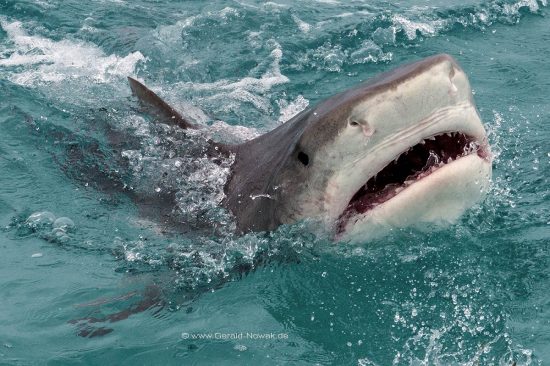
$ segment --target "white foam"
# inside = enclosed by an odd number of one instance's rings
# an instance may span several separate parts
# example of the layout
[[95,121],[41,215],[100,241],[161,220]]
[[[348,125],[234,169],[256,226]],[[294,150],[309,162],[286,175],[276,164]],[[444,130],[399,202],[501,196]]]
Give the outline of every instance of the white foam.
[[194,26],[196,21],[203,18],[217,18],[226,21],[232,16],[238,16],[239,14],[237,9],[230,7],[226,7],[218,11],[211,11],[201,14],[190,16],[175,23],[170,25],[165,25],[158,27],[155,33],[156,37],[164,43],[179,43],[181,40],[183,31]]
[[252,139],[260,135],[257,129],[249,127],[241,126],[237,125],[237,126],[230,125],[222,121],[217,121],[208,128],[208,132],[212,137],[213,135],[215,140],[223,141],[226,143],[241,143]]
[[374,63],[391,61],[393,57],[393,52],[384,52],[380,46],[371,40],[365,40],[357,51],[355,51],[350,55],[350,59],[353,64]]
[[515,2],[501,5],[491,2],[487,5],[478,7],[474,13],[468,13],[464,16],[453,17],[445,19],[437,18],[432,14],[427,14],[426,8],[413,8],[411,12],[406,16],[399,14],[393,15],[391,19],[394,27],[404,32],[409,41],[417,38],[417,32],[426,37],[431,37],[436,35],[443,31],[447,30],[457,22],[466,27],[472,25],[480,24],[485,25],[490,25],[496,21],[500,21],[503,19],[516,22],[521,16],[520,9],[528,8],[531,13],[535,13],[539,11],[541,7],[545,7],[549,4],[547,0],[519,0]]
[[298,17],[296,15],[292,15],[292,18],[300,30],[304,33],[308,33],[311,29],[311,24],[308,23],[302,20]]
[[271,103],[269,97],[269,91],[275,86],[287,83],[290,79],[281,73],[280,67],[280,63],[282,56],[282,50],[278,43],[271,41],[273,48],[270,54],[271,63],[267,65],[267,70],[259,77],[248,76],[238,80],[223,79],[209,83],[201,83],[189,82],[177,83],[172,86],[173,90],[177,92],[184,90],[193,90],[194,93],[203,92],[208,95],[206,98],[209,102],[222,107],[224,111],[239,110],[243,104],[250,104],[256,109],[265,114],[271,113]]
[[279,44],[276,44],[276,47],[272,50],[271,55],[273,59],[270,69],[259,78],[250,77],[246,77],[237,81],[222,80],[211,83],[192,83],[193,88],[196,90],[209,90],[213,89],[231,91],[245,91],[259,93],[263,93],[268,91],[274,86],[286,83],[290,80],[280,72],[280,61],[282,57],[282,51]]
[[280,115],[278,121],[279,123],[283,123],[289,120],[293,117],[307,108],[309,104],[309,100],[305,98],[300,94],[294,101],[288,102],[285,100],[279,100],[277,103],[280,109]]
[[340,44],[333,45],[328,42],[313,50],[308,50],[304,58],[306,63],[312,66],[325,70],[333,72],[340,72],[344,64],[347,59],[346,50],[344,50]]
[[431,36],[435,35],[438,31],[444,27],[445,21],[441,20],[437,20],[421,22],[411,20],[401,15],[396,15],[392,16],[392,20],[395,26],[404,31],[405,34],[409,40],[414,40],[417,36],[417,31],[419,31],[422,35],[427,36]]
[[[504,4],[503,9],[505,14],[510,15],[514,15],[518,14],[519,10],[524,7],[528,7],[531,12],[536,12],[540,9],[539,2],[538,0],[519,0],[518,2],[511,4]],[[546,6],[546,0],[542,0],[541,2],[542,6]]]
[[263,7],[266,9],[276,10],[281,9],[287,9],[290,7],[287,5],[271,1],[270,1],[263,3]]
[[134,73],[136,64],[146,58],[138,51],[123,57],[115,55],[106,55],[98,46],[82,41],[77,41],[66,39],[56,41],[37,35],[30,35],[25,31],[22,23],[18,21],[9,22],[4,18],[0,18],[0,26],[6,31],[9,41],[13,44],[13,48],[1,50],[3,54],[10,55],[0,61],[0,66],[13,68],[9,74],[9,78],[12,82],[22,85],[31,86],[37,83],[58,83],[68,79],[87,78],[97,83],[105,83],[110,81],[114,78],[121,78]]

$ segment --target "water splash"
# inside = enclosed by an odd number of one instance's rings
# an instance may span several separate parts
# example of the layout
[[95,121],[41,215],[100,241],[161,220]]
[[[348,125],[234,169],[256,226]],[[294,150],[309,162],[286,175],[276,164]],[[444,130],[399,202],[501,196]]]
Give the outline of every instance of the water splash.
[[24,28],[24,24],[18,21],[10,22],[5,18],[0,18],[0,26],[6,31],[10,45],[0,50],[6,57],[0,60],[0,64],[7,73],[7,77],[14,83],[25,86],[34,87],[38,84],[60,83],[75,79],[84,78],[94,83],[108,83],[116,79],[124,78],[133,73],[137,63],[144,61],[143,55],[138,51],[131,53],[126,56],[107,55],[95,45],[76,40],[65,39],[56,41],[37,35],[31,35]]

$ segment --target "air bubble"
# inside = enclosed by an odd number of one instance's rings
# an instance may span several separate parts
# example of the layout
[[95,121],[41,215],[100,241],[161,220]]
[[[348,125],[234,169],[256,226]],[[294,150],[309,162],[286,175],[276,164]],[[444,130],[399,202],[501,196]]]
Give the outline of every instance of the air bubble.
[[62,243],[67,241],[71,238],[67,235],[66,229],[62,228],[57,227],[59,228],[55,228],[51,231],[51,235],[54,241]]
[[66,217],[60,217],[53,222],[53,226],[54,228],[63,229],[64,231],[68,231],[73,228],[74,228],[75,224],[74,223],[70,218]]
[[34,229],[41,227],[50,225],[54,222],[56,218],[54,214],[52,212],[46,211],[42,211],[40,212],[36,212],[30,215],[26,221],[27,225]]

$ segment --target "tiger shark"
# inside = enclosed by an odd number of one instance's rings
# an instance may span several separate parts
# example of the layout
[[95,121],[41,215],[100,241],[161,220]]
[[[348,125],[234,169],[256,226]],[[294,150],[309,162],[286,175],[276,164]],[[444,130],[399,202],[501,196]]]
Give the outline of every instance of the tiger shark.
[[[484,197],[490,184],[492,165],[487,136],[474,102],[467,75],[450,55],[442,54],[401,66],[333,96],[306,110],[269,132],[243,143],[234,145],[210,141],[212,155],[232,156],[231,173],[224,187],[225,196],[222,205],[233,214],[238,232],[274,230],[281,225],[308,219],[320,223],[324,231],[337,241],[358,242],[377,236],[389,229],[429,224],[443,224],[455,221],[468,209]],[[167,121],[185,129],[202,128],[187,119],[139,81],[129,77],[131,89],[142,103],[150,107]]]

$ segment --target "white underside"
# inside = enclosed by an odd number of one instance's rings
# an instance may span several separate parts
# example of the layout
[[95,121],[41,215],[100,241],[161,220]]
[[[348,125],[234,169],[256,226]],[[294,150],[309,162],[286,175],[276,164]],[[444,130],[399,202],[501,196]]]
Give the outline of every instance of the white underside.
[[355,242],[364,242],[384,235],[394,228],[412,227],[422,227],[429,223],[440,225],[447,225],[457,220],[465,211],[484,197],[490,185],[491,173],[491,163],[474,154],[472,154],[445,165],[429,175],[412,184],[392,198],[364,214],[356,215],[349,220],[343,233],[338,237],[338,241]]

